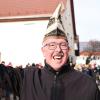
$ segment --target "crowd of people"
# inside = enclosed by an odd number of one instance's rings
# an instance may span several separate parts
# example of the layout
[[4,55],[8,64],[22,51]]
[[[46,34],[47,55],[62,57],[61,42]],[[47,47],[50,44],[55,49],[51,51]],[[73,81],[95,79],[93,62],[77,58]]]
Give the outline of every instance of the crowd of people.
[[[74,68],[79,71],[84,73],[85,74],[90,76],[95,79],[97,84],[100,90],[100,59],[95,59],[95,55],[94,57],[92,56],[88,56],[85,60],[85,64],[81,63],[80,64],[76,64]],[[95,60],[99,61],[99,64],[95,62],[97,61]]]
[[19,68],[13,68],[13,66],[6,66],[4,62],[3,61],[0,65],[0,100],[18,100],[16,99],[20,97],[18,97],[19,93],[19,90],[21,86],[22,78],[23,76],[22,73],[23,75],[22,68],[18,67]]
[[[18,66],[15,67],[15,69],[11,63],[10,63],[7,65],[6,66],[4,61],[3,60],[0,64],[0,100],[14,100],[19,100],[19,94],[20,96],[19,91],[21,88],[22,80],[24,76],[24,74],[23,69],[32,67],[40,68],[40,69],[44,67],[40,64],[36,64],[34,63],[30,64],[28,63],[25,68],[24,68],[23,67],[22,65]],[[88,63],[88,65],[81,64],[77,66],[74,66],[74,69],[79,71],[85,74],[90,76],[91,77],[95,80],[96,80],[96,82],[98,86],[98,87],[100,91],[100,66],[94,67],[96,68],[91,68],[91,67]],[[10,95],[10,99],[9,99],[9,95]],[[6,99],[3,98],[7,97],[6,98]],[[12,85],[15,84],[14,86]],[[8,99],[7,98],[8,96]]]

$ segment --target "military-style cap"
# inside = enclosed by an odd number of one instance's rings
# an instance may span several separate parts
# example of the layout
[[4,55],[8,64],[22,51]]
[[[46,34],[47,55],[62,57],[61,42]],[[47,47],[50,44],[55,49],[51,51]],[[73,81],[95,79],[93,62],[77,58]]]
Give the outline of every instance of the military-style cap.
[[62,2],[57,6],[57,7],[50,19],[48,24],[47,27],[46,33],[43,40],[44,41],[47,37],[52,36],[61,36],[65,38],[67,41],[67,38],[64,28],[62,21],[62,16],[61,16],[63,9],[64,11],[64,6]]

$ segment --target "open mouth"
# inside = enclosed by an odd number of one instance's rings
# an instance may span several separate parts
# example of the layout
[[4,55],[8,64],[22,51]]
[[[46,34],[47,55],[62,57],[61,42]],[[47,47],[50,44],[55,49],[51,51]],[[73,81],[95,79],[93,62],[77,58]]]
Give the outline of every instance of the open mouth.
[[55,61],[56,59],[59,60],[63,58],[63,54],[56,54],[58,55],[54,55],[53,58]]

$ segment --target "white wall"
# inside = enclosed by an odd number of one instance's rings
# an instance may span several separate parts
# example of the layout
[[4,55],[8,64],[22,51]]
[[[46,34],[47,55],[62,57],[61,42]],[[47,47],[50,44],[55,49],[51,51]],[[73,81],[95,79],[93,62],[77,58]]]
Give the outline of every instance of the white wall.
[[10,62],[12,62],[13,66],[19,65],[21,64],[25,66],[28,62],[31,63],[33,62],[38,63],[43,63],[43,57],[41,51],[41,47],[43,35],[45,34],[46,29],[48,21],[27,21],[23,22],[20,22],[0,23],[0,47],[1,57],[1,61],[5,61],[7,65]]

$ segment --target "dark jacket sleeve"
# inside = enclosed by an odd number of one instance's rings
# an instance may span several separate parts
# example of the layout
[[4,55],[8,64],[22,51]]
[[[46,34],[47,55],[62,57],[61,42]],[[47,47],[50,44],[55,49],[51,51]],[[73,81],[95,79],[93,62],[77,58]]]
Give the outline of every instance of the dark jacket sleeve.
[[96,98],[96,100],[100,100],[100,91],[97,87]]

